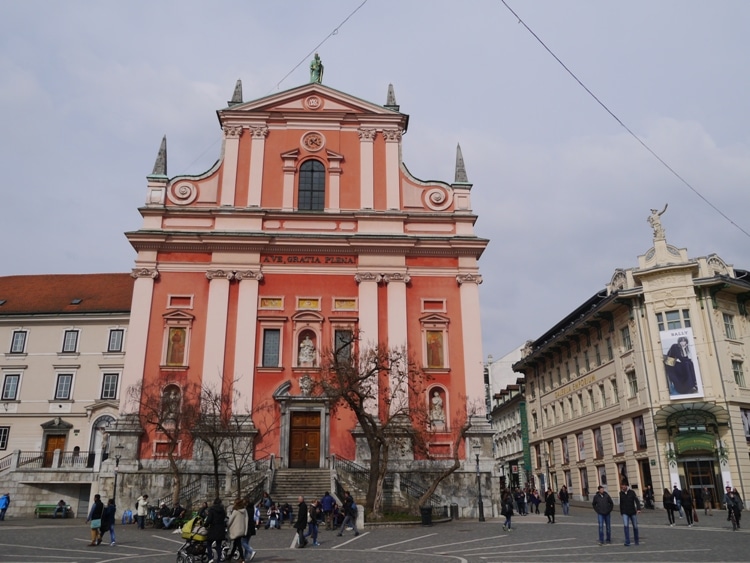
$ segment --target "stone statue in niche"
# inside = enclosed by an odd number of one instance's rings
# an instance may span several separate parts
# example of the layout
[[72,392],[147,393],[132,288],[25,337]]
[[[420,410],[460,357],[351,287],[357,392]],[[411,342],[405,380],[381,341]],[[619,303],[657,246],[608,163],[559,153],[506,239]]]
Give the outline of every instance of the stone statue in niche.
[[306,334],[299,347],[298,358],[298,365],[304,367],[310,367],[314,366],[315,354],[315,346],[308,333]]
[[439,392],[436,390],[433,394],[431,401],[430,417],[431,421],[434,426],[443,427],[445,426],[445,414],[443,400]]

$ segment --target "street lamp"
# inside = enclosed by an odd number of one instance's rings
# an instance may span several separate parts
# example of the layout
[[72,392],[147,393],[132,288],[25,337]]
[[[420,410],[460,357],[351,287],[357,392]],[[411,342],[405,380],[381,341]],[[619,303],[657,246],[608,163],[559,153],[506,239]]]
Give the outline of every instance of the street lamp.
[[120,443],[115,448],[116,453],[115,454],[115,459],[116,465],[114,471],[114,486],[112,499],[116,499],[117,485],[118,470],[119,466],[119,462],[121,458],[121,453],[124,448]]
[[479,461],[479,453],[476,453],[476,471],[478,491],[478,500],[479,522],[484,522],[485,520],[483,506],[483,502],[481,490],[481,481]]

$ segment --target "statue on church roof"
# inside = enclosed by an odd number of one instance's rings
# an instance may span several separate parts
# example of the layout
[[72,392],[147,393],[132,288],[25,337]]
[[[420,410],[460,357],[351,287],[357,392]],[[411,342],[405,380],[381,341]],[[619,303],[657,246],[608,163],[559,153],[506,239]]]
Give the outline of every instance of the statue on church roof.
[[665,206],[660,212],[656,209],[651,209],[651,213],[647,220],[652,226],[654,235],[654,239],[665,239],[665,232],[660,220],[660,216],[667,210],[668,204],[665,204]]
[[322,83],[323,73],[324,67],[318,53],[315,53],[314,58],[310,64],[310,83]]

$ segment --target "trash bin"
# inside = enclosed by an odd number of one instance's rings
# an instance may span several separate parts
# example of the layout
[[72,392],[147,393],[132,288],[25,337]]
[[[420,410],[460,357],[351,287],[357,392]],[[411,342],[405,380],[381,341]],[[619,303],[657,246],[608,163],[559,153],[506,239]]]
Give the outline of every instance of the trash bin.
[[451,503],[450,508],[450,515],[451,519],[456,520],[459,518],[459,514],[458,505],[457,503]]
[[420,506],[421,522],[422,526],[432,526],[432,506]]

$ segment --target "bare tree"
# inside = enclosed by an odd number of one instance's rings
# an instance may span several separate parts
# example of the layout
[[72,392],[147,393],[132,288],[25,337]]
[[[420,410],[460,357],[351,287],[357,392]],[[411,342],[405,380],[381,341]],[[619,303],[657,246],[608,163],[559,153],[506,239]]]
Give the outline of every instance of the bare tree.
[[199,418],[199,388],[194,385],[181,385],[171,382],[157,382],[146,385],[140,382],[127,389],[128,401],[136,406],[140,423],[143,428],[151,430],[151,436],[157,432],[164,447],[158,453],[167,456],[172,477],[172,493],[173,503],[179,499],[181,470],[180,463],[183,449],[189,449],[192,444],[192,435],[190,430]]
[[313,388],[329,398],[333,409],[347,408],[355,415],[370,451],[369,481],[365,504],[365,509],[374,520],[382,517],[383,487],[392,450],[407,447],[417,419],[422,419],[424,388],[429,377],[409,358],[405,349],[396,349],[383,346],[359,349],[357,337],[353,336],[350,340],[337,342],[336,348],[324,353],[320,373],[313,376]]

